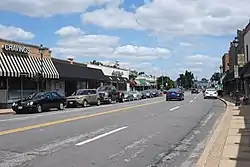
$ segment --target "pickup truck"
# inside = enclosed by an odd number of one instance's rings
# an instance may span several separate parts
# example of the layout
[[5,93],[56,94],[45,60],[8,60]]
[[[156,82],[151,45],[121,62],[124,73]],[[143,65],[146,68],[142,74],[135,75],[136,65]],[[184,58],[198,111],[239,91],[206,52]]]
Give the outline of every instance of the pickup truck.
[[99,96],[101,102],[104,103],[109,103],[111,104],[113,102],[124,102],[124,93],[122,91],[118,91],[115,86],[111,85],[106,85],[102,86],[98,88],[97,89]]

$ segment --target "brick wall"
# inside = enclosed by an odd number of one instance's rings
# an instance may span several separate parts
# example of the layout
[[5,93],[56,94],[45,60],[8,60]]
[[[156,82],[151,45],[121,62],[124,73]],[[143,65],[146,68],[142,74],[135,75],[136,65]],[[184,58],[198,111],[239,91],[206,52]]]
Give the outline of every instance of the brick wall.
[[[12,41],[3,39],[0,39],[0,52],[2,52],[2,46],[6,44],[16,45],[21,46],[23,46],[29,49],[29,56],[40,57],[41,57],[40,53],[39,52],[39,46],[28,44],[23,43],[19,42]],[[51,58],[51,52],[47,47],[43,55],[45,59],[46,58]]]

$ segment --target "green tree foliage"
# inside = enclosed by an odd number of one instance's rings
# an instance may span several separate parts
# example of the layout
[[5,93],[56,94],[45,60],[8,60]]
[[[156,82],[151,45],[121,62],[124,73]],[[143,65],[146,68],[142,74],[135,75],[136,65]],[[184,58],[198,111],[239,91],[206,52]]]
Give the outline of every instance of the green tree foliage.
[[178,85],[183,87],[187,89],[191,88],[193,84],[194,76],[194,75],[191,71],[187,71],[187,69],[184,74],[180,74],[178,80],[177,78],[177,83]]
[[[157,87],[160,88],[161,88],[162,84],[163,84],[163,89],[175,88],[173,87],[175,87],[175,83],[170,77],[166,76],[161,76],[157,78]],[[166,85],[167,82],[167,87]],[[163,82],[162,81],[163,79]]]
[[210,79],[211,82],[216,81],[220,81],[220,73],[219,72],[215,72]]

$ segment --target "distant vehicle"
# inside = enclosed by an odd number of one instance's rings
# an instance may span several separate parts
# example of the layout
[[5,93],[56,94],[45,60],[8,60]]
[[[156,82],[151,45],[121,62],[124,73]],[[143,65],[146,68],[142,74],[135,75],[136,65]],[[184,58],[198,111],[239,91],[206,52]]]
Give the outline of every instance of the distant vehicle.
[[101,102],[106,103],[111,103],[115,101],[116,102],[124,102],[124,95],[122,91],[118,91],[115,86],[111,85],[106,85],[102,86],[98,88],[97,89],[99,96]]
[[80,89],[76,91],[71,95],[72,96],[67,97],[67,107],[74,107],[78,106],[87,107],[89,104],[92,105],[94,104],[99,106],[101,103],[99,96],[96,89]]
[[132,101],[134,98],[133,94],[129,91],[125,91],[124,93],[123,91],[124,97],[124,101]]
[[136,91],[132,91],[131,93],[133,96],[133,100],[138,100],[142,99],[142,96],[140,92]]
[[67,103],[67,101],[65,97],[60,95],[56,92],[52,92],[48,91],[49,92],[42,92],[34,93],[22,100],[16,101],[18,102],[13,103],[12,108],[17,114],[22,113],[32,113],[36,112],[40,113],[44,111],[47,111],[53,108],[58,108],[56,109],[62,110],[64,109]]
[[211,98],[217,98],[218,97],[218,93],[215,88],[210,88],[206,90],[203,95],[204,97],[204,99]]
[[141,92],[142,99],[146,99],[147,98],[147,94],[146,91],[141,91],[140,94]]
[[152,89],[154,90],[151,90],[153,97],[158,97],[159,95],[159,91],[156,89]]
[[197,94],[199,93],[199,90],[197,88],[193,88],[192,87],[191,92],[193,95],[194,93]]
[[153,96],[153,95],[152,91],[148,90],[145,90],[146,97],[148,98],[152,98]]
[[184,94],[182,90],[178,88],[171,88],[173,89],[169,89],[166,94],[166,101],[173,100],[173,99],[176,100],[181,100],[179,101],[184,100]]

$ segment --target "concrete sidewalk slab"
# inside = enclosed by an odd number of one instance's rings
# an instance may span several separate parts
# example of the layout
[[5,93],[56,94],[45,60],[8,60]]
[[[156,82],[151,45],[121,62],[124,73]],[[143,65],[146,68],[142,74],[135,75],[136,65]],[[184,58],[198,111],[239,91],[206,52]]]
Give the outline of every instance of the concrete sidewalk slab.
[[[227,105],[227,109],[224,115],[216,129],[208,144],[203,153],[196,166],[209,167],[250,167],[250,106],[243,106],[237,107],[233,104],[227,101],[226,100]],[[203,164],[199,163],[203,161]],[[203,156],[206,155],[206,158]]]
[[0,109],[0,115],[14,114],[16,113],[11,109]]

